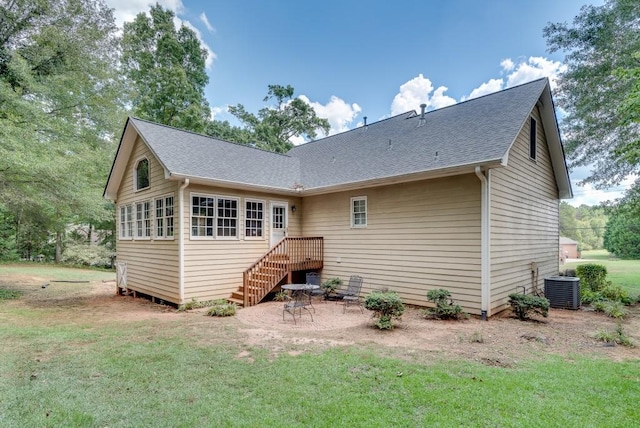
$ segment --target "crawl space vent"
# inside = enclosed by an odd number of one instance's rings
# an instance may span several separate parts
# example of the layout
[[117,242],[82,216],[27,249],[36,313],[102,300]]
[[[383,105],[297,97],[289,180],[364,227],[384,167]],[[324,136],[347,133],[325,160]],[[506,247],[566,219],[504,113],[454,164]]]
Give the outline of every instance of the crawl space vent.
[[549,300],[551,308],[572,309],[579,309],[581,304],[580,291],[580,279],[577,277],[554,276],[544,279],[545,285],[544,291],[545,297]]

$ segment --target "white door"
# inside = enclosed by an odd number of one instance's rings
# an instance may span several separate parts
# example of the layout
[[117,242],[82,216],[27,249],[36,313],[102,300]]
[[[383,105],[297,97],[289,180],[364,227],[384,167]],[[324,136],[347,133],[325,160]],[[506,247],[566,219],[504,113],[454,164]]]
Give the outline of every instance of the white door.
[[287,214],[288,204],[280,202],[271,202],[271,223],[270,246],[272,247],[283,238],[286,236],[287,224]]

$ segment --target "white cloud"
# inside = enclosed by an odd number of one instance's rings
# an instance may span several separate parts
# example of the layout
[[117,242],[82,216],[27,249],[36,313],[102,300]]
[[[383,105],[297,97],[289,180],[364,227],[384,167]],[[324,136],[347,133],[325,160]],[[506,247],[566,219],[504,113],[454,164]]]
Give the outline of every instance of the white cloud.
[[329,133],[331,135],[348,130],[350,125],[362,110],[360,106],[356,103],[350,104],[336,96],[332,96],[327,104],[323,104],[310,101],[305,95],[301,95],[298,97],[310,105],[311,105],[319,117],[327,119],[329,122],[331,127]]
[[525,61],[521,61],[516,65],[511,64],[511,68],[508,69],[503,65],[506,60],[501,63],[505,71],[509,71],[506,84],[507,88],[535,80],[544,77],[549,78],[552,89],[555,87],[558,76],[566,70],[566,66],[559,61],[555,61],[542,57],[530,57]]
[[503,88],[504,83],[503,79],[491,79],[487,82],[483,83],[478,87],[472,90],[469,96],[464,96],[460,99],[463,101],[470,99],[475,98],[492,93],[499,91]]
[[114,16],[116,20],[116,24],[120,27],[122,27],[123,23],[132,21],[139,12],[148,12],[151,6],[158,3],[166,9],[171,10],[177,14],[184,13],[184,6],[181,0],[105,0],[108,7],[115,9],[114,12]]
[[462,101],[499,91],[503,89],[515,86],[541,78],[548,77],[550,81],[551,88],[554,89],[559,75],[566,70],[566,66],[559,61],[555,61],[542,57],[530,57],[525,60],[520,60],[516,63],[512,59],[508,58],[501,61],[500,65],[502,69],[501,74],[506,74],[506,83],[503,78],[497,79],[491,79],[472,90],[469,96],[460,97]]
[[391,107],[391,114],[394,115],[400,114],[411,110],[420,111],[420,104],[427,104],[427,109],[440,108],[457,103],[455,99],[444,94],[448,88],[444,86],[438,87],[435,91],[432,82],[421,74],[408,81],[400,86],[400,92],[394,97]]
[[205,26],[209,32],[215,32],[215,28],[212,26],[207,17],[205,13],[203,11],[199,17],[201,21]]
[[225,116],[223,115],[228,114],[228,106],[224,105],[226,106],[211,106],[210,109],[211,114],[210,118],[213,120],[224,120],[226,119],[221,119],[220,116]]
[[506,71],[511,71],[515,66],[515,65],[511,59],[509,58],[505,58],[500,64],[501,67]]

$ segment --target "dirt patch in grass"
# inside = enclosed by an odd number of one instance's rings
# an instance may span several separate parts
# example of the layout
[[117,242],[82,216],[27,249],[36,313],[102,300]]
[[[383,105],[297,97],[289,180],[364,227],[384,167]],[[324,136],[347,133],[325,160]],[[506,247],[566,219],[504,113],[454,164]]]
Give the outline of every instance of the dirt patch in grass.
[[[162,321],[160,328],[165,329],[173,323],[187,329],[191,338],[202,345],[224,343],[243,349],[237,358],[251,358],[251,350],[257,347],[273,355],[285,353],[292,355],[339,346],[369,346],[397,357],[427,361],[431,358],[458,358],[476,361],[488,365],[509,368],[519,361],[544,357],[553,354],[568,358],[575,355],[609,358],[615,360],[637,358],[640,354],[640,308],[634,307],[623,323],[623,330],[638,347],[608,346],[593,338],[599,330],[615,330],[616,320],[590,310],[550,310],[549,317],[527,322],[516,320],[508,310],[486,321],[475,318],[459,321],[440,321],[424,319],[419,308],[408,308],[400,321],[396,321],[394,331],[381,331],[374,327],[370,313],[351,306],[344,312],[341,304],[316,301],[311,314],[304,312],[294,323],[292,315],[285,312],[283,320],[282,303],[268,302],[249,308],[240,309],[235,317],[217,318],[205,316],[206,309],[183,312],[142,299],[116,295],[114,282],[95,282],[78,284],[54,283],[42,289],[45,279],[30,276],[4,275],[0,279],[0,288],[22,291],[21,298],[0,302],[0,322],[18,326],[41,322],[64,324],[103,325],[107,323],[125,323],[149,320]],[[12,316],[11,308],[29,310],[39,315],[34,317]]]

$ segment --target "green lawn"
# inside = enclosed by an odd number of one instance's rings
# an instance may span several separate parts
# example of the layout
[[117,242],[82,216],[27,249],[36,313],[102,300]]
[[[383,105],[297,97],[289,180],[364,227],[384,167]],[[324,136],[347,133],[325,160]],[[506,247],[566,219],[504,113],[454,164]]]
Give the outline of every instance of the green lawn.
[[[494,367],[437,353],[408,358],[406,353],[371,346],[317,346],[307,343],[283,343],[280,353],[237,339],[243,335],[233,319],[213,319],[194,314],[159,313],[152,319],[126,318],[115,312],[106,319],[92,316],[93,309],[76,300],[56,300],[56,306],[45,306],[37,286],[16,299],[0,301],[0,388],[0,426],[5,427],[151,427],[337,427],[408,427],[425,426],[462,427],[634,426],[640,418],[640,359],[620,362],[576,356],[565,358],[554,356],[516,361],[511,367]],[[103,273],[94,271],[60,272],[53,269],[45,275],[103,280]],[[77,293],[85,284],[71,284],[42,291],[49,293]],[[108,305],[109,297],[98,306]],[[138,309],[149,313],[149,307]]]
[[621,286],[631,293],[636,294],[640,294],[640,260],[623,260],[611,258],[606,250],[595,250],[591,251],[582,251],[582,261],[567,263],[560,266],[561,270],[570,268],[575,269],[579,264],[588,263],[595,263],[605,265],[607,269],[608,274],[607,278],[614,284]]

